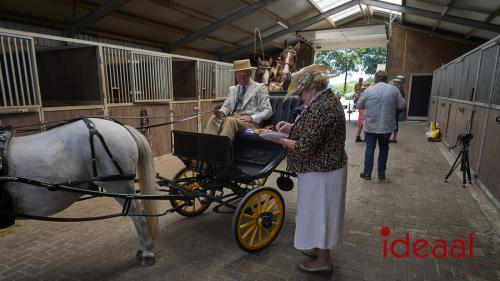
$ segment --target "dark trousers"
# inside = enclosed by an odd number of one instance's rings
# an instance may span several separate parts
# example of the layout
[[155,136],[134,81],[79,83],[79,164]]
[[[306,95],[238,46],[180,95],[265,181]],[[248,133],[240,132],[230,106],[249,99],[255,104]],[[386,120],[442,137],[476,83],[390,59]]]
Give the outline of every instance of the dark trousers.
[[365,133],[365,141],[366,147],[365,152],[364,171],[364,175],[371,176],[373,168],[374,156],[377,140],[379,145],[378,168],[378,175],[385,175],[386,165],[388,158],[389,146],[390,138],[391,134],[383,134]]

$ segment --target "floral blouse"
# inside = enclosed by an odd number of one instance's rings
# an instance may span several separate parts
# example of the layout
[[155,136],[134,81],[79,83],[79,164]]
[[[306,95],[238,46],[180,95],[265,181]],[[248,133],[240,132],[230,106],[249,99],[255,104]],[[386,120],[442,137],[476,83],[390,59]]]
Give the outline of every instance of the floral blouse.
[[345,143],[346,131],[345,117],[342,105],[337,97],[329,90],[325,90],[316,97],[297,119],[290,133],[289,139],[297,141],[295,150],[288,153],[288,166],[286,170],[299,173],[332,171],[339,169],[346,165],[347,161],[347,155],[344,147]]

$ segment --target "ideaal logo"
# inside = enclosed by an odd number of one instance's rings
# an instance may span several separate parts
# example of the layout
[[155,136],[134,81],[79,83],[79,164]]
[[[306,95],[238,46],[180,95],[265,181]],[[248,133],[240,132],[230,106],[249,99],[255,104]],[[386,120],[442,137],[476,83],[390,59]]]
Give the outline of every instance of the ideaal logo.
[[[443,239],[436,239],[431,242],[427,239],[417,239],[411,243],[410,234],[407,232],[404,239],[395,239],[389,242],[387,238],[383,239],[383,255],[385,259],[390,255],[396,258],[405,258],[410,257],[411,254],[416,257],[422,259],[431,256],[435,258],[447,258],[449,257],[459,259],[467,257],[473,257],[473,233],[469,231],[467,240],[461,239],[453,239],[450,246],[447,241]],[[389,227],[383,227],[379,230],[382,237],[390,237],[391,230]],[[396,251],[396,247],[400,247],[400,244],[405,251],[401,252]]]

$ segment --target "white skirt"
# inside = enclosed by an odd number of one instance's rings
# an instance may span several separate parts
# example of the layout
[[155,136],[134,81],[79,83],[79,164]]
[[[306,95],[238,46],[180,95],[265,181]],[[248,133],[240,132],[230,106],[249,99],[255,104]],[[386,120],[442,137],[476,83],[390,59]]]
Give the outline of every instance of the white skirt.
[[294,244],[297,249],[302,250],[315,248],[326,249],[333,249],[342,245],[342,235],[345,207],[346,188],[347,176],[347,164],[344,167],[334,171],[326,172],[320,172],[298,173],[298,193],[296,217],[296,227]]

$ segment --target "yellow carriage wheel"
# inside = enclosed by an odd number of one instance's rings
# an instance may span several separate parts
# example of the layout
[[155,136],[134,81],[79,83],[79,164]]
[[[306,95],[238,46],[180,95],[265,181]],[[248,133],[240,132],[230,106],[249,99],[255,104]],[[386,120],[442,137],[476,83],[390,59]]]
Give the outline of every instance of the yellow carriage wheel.
[[263,177],[257,180],[258,186],[260,187],[264,186],[267,181],[268,177],[266,176],[267,177]]
[[[198,196],[193,199],[187,200],[170,200],[172,207],[176,207],[182,204],[189,203],[181,208],[177,209],[177,212],[182,215],[188,217],[193,217],[199,215],[209,208],[211,201],[203,201]],[[192,178],[196,177],[199,174],[193,170],[189,167],[185,167],[177,173],[174,179],[176,182],[181,179]],[[196,181],[191,183],[183,183],[183,187],[190,190],[200,191],[200,185]],[[215,194],[215,190],[208,190],[206,193],[209,195],[214,196]],[[178,191],[173,191],[172,194],[178,194]]]
[[265,248],[271,244],[280,232],[285,218],[285,206],[284,201],[281,195],[276,189],[269,187],[261,187],[253,190],[246,194],[238,206],[233,217],[232,227],[239,247],[248,252],[256,252]]

